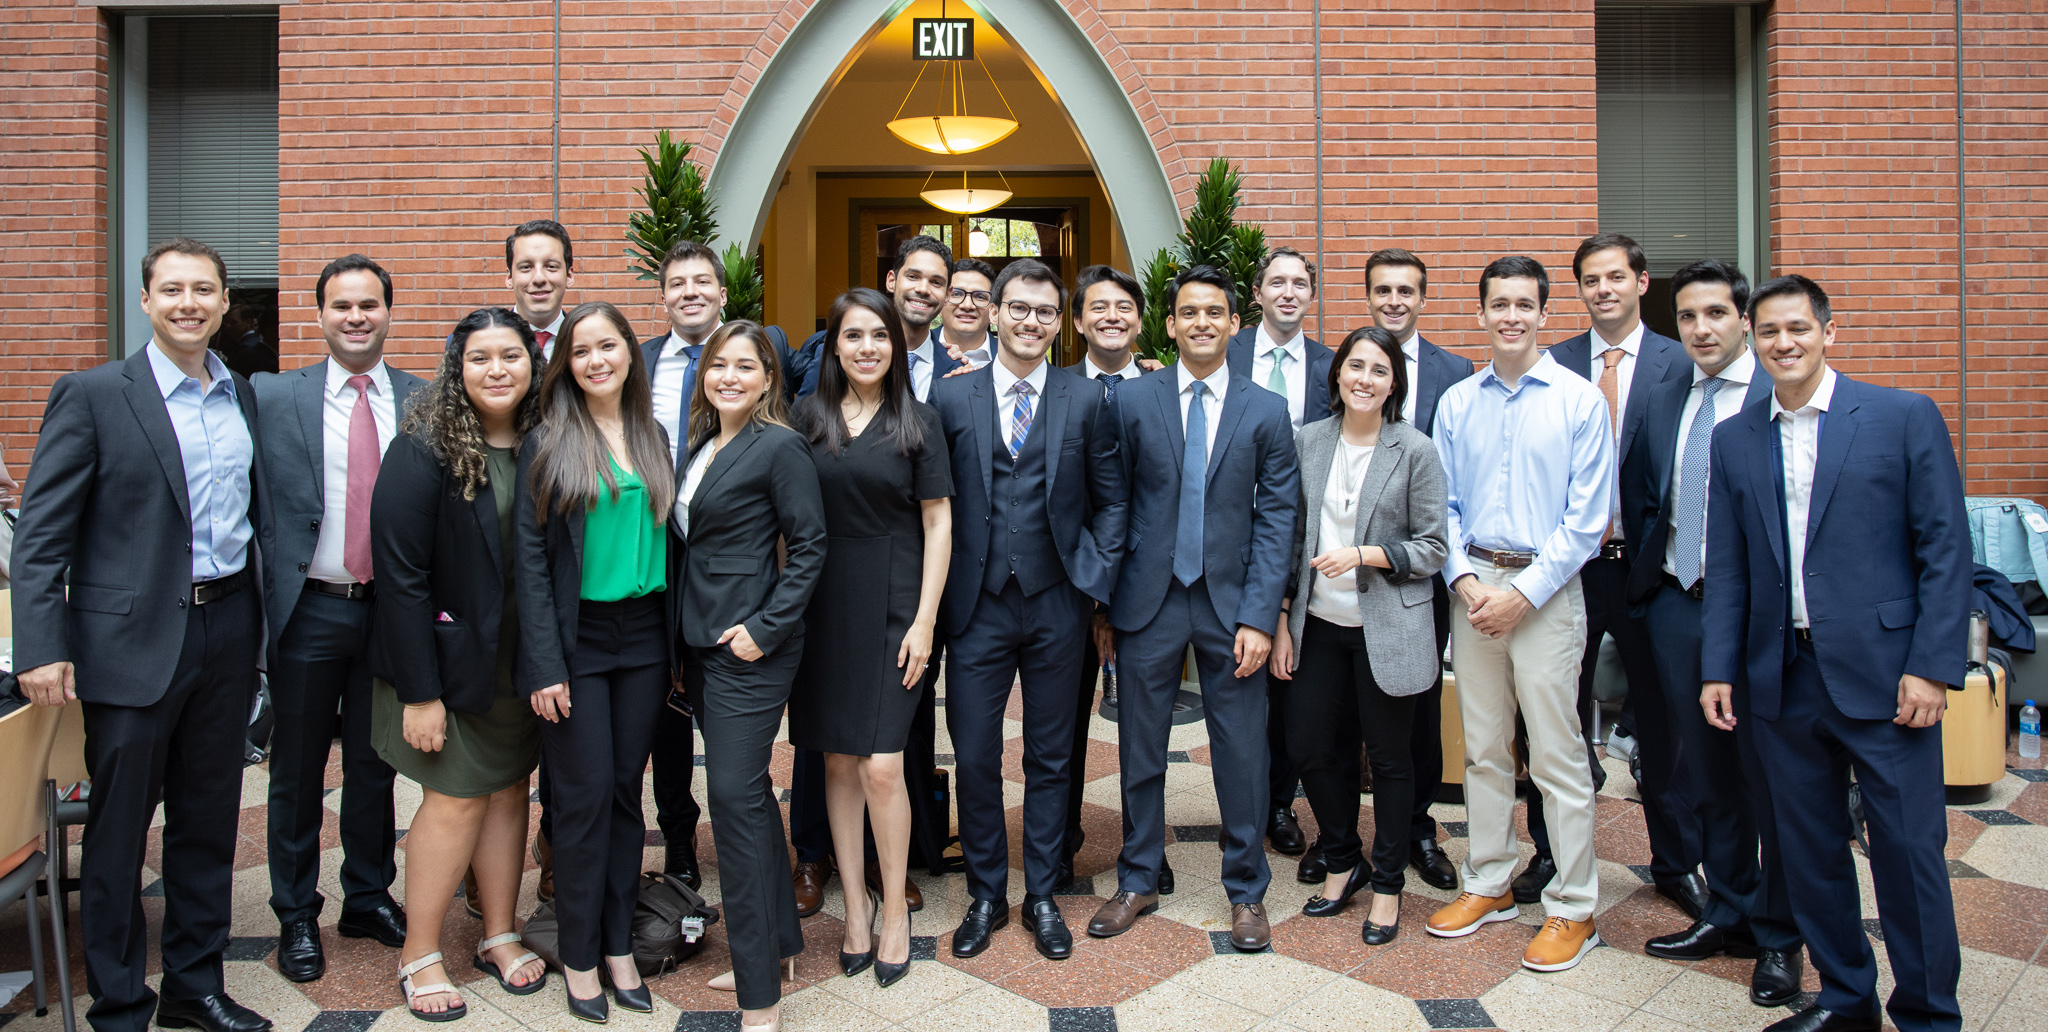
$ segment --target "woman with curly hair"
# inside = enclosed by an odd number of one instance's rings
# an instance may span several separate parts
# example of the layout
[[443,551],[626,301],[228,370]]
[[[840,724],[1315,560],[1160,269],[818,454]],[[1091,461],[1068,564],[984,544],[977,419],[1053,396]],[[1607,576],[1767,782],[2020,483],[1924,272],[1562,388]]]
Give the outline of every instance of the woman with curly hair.
[[467,1008],[440,961],[442,918],[466,868],[476,871],[485,933],[472,962],[515,995],[538,991],[546,970],[513,929],[528,822],[528,781],[541,748],[538,722],[511,682],[519,628],[512,569],[516,450],[522,436],[539,421],[539,393],[532,389],[538,352],[533,331],[511,310],[490,307],[469,313],[451,333],[436,379],[418,394],[383,460],[372,503],[372,553],[378,594],[369,656],[375,680],[372,741],[382,758],[425,791],[406,841],[407,935],[401,954],[400,985],[413,1016],[434,1022],[461,1018]]

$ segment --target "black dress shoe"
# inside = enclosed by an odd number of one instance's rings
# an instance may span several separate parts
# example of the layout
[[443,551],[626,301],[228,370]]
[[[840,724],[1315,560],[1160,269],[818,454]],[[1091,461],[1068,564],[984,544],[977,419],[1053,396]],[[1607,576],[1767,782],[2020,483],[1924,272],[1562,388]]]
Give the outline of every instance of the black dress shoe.
[[290,981],[302,983],[320,979],[325,971],[324,954],[316,922],[310,919],[283,922],[278,941],[278,970]]
[[1393,923],[1382,925],[1374,923],[1368,915],[1361,929],[1362,940],[1366,945],[1377,946],[1386,945],[1394,941],[1398,934],[1399,926],[1399,914],[1397,905],[1397,913]]
[[1858,1018],[1834,1013],[1813,1005],[1792,1016],[1767,1026],[1764,1032],[1877,1032],[1881,1027],[1881,1019],[1875,1015]]
[[1074,853],[1063,851],[1054,871],[1054,891],[1058,892],[1067,890],[1072,888],[1075,880],[1074,865]]
[[1710,900],[1709,891],[1703,878],[1696,872],[1679,878],[1657,882],[1655,891],[1673,902],[1692,919],[1696,921],[1701,919]]
[[613,997],[622,1009],[642,1013],[651,1013],[653,1009],[651,994],[644,980],[641,985],[630,989],[618,988],[610,974],[609,965],[601,960],[599,967],[599,973],[602,985],[611,990]]
[[688,846],[682,847],[671,846],[664,850],[664,873],[676,875],[693,890],[701,890],[701,875],[693,841]]
[[1306,902],[1301,911],[1303,915],[1313,917],[1330,917],[1342,912],[1351,897],[1370,881],[1366,866],[1362,863],[1350,871],[1344,888],[1335,900],[1327,899],[1319,891]]
[[568,1012],[576,1018],[589,1022],[600,1024],[608,1023],[609,1013],[609,1001],[602,989],[595,997],[587,999],[579,998],[565,986],[565,994]]
[[371,908],[359,910],[343,909],[337,925],[339,935],[354,938],[372,938],[389,948],[403,948],[406,934],[406,924],[404,912],[388,901]]
[[1307,847],[1307,843],[1291,807],[1276,807],[1271,814],[1267,831],[1268,840],[1274,849],[1283,854],[1292,856],[1302,854]]
[[1023,906],[1023,914],[1032,931],[1038,953],[1050,960],[1065,960],[1071,956],[1073,941],[1071,934],[1056,903],[1049,897],[1037,897],[1026,895]]
[[1543,890],[1557,875],[1557,866],[1552,858],[1538,854],[1511,884],[1514,900],[1519,904],[1534,904],[1541,900]]
[[1327,879],[1327,867],[1321,843],[1317,842],[1305,851],[1297,865],[1296,877],[1298,882],[1305,884],[1318,884]]
[[986,950],[991,941],[993,932],[1006,926],[1010,922],[1007,903],[988,900],[975,900],[967,910],[960,925],[955,932],[951,949],[954,956],[961,958],[970,958]]
[[270,1020],[235,1002],[225,992],[190,1000],[177,1000],[167,997],[159,998],[155,1019],[157,1027],[171,1029],[196,1028],[209,1032],[270,1032],[274,1025]]
[[1764,949],[1759,952],[1751,978],[1750,997],[1754,1004],[1765,1007],[1786,1006],[1800,994],[1803,974],[1803,950],[1796,948],[1792,950]]
[[1161,895],[1173,894],[1175,890],[1175,878],[1172,869],[1163,862],[1157,882],[1156,894]]
[[1645,944],[1645,953],[1658,958],[1688,962],[1702,960],[1724,953],[1738,957],[1757,957],[1758,947],[1747,929],[1721,927],[1700,919],[1683,931],[1649,939]]
[[1459,883],[1456,868],[1434,838],[1412,841],[1409,864],[1426,884],[1441,890],[1455,889]]

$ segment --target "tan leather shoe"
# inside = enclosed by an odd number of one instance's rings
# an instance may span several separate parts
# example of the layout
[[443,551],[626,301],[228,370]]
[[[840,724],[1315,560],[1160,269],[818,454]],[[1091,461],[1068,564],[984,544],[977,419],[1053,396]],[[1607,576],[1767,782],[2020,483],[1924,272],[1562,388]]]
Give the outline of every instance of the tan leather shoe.
[[806,918],[818,912],[822,905],[824,889],[834,873],[835,865],[831,857],[815,862],[800,862],[795,866],[793,874],[793,888],[798,918]]
[[1600,940],[1592,920],[1575,921],[1560,917],[1550,917],[1525,950],[1523,966],[1532,970],[1549,972],[1567,970],[1577,965],[1586,953],[1599,944]]
[[483,917],[481,909],[480,892],[473,867],[465,871],[462,883],[462,891],[465,908],[469,915],[479,920]]
[[539,867],[536,896],[539,903],[552,903],[554,896],[554,859],[551,845],[545,833],[536,832],[531,854]]
[[1271,929],[1262,904],[1249,904],[1239,903],[1232,906],[1233,918],[1231,934],[1232,945],[1241,952],[1260,952],[1270,947]]
[[[914,881],[906,875],[904,889],[908,912],[918,912],[923,908],[924,902],[921,891]],[[870,864],[864,868],[864,883],[878,895],[884,894],[879,870],[877,866]]]
[[1127,931],[1139,917],[1152,913],[1158,909],[1158,894],[1139,895],[1120,890],[1102,905],[1089,923],[1087,931],[1090,936],[1100,938],[1112,937]]
[[1461,937],[1473,933],[1485,924],[1513,920],[1519,912],[1511,891],[1494,898],[1465,891],[1456,900],[1440,909],[1428,919],[1426,929],[1430,934],[1442,937]]

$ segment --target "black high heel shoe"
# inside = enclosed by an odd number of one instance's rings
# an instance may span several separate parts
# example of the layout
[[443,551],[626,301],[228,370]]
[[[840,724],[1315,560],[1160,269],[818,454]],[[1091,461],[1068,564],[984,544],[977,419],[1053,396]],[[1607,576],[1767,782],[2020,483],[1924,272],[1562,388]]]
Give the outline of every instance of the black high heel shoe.
[[1349,900],[1369,882],[1362,863],[1348,872],[1349,876],[1344,888],[1336,900],[1325,899],[1319,892],[1306,902],[1301,911],[1303,915],[1313,917],[1325,917],[1334,916],[1343,911]]
[[599,971],[601,984],[610,990],[621,1008],[640,1013],[652,1013],[653,1007],[650,991],[643,978],[641,986],[630,989],[624,989],[617,987],[611,974],[608,962],[601,961]]
[[[879,934],[875,936],[874,968],[879,986],[886,988],[901,980],[909,972],[911,964],[910,958],[906,955],[906,961],[894,964],[879,960]],[[906,941],[910,938],[911,915],[906,911]],[[876,910],[879,912],[879,903]]]
[[879,897],[870,889],[866,894],[871,903],[871,909],[869,926],[870,940],[870,949],[862,953],[848,953],[842,949],[839,954],[839,959],[842,970],[846,977],[855,977],[874,964],[877,953],[877,937],[873,930],[874,918],[879,912]]
[[1385,945],[1394,941],[1398,934],[1400,916],[1397,902],[1397,911],[1393,922],[1385,925],[1375,924],[1369,914],[1362,927],[1362,939],[1365,944],[1373,946]]
[[565,995],[567,1002],[567,1010],[575,1017],[584,1021],[599,1024],[607,1024],[609,1017],[609,1001],[602,988],[596,996],[586,999],[575,996],[573,990],[567,987],[565,974]]

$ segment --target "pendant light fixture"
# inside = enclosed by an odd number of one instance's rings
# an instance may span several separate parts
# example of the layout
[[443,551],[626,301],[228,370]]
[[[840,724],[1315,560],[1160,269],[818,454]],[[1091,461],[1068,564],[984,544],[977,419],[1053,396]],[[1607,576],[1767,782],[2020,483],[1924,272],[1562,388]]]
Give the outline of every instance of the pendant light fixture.
[[1013,195],[1004,177],[998,172],[1005,189],[971,188],[968,183],[968,173],[962,169],[960,188],[931,189],[930,184],[935,172],[928,175],[925,189],[921,190],[920,197],[939,209],[958,214],[979,214],[1006,203]]
[[[957,60],[926,61],[887,128],[898,138],[915,147],[937,154],[966,154],[983,149],[1011,135],[1019,126],[1014,113],[983,63],[977,55],[973,60],[981,69],[1010,117],[966,114],[965,83]],[[941,64],[951,113],[903,117],[903,111],[932,63]]]

